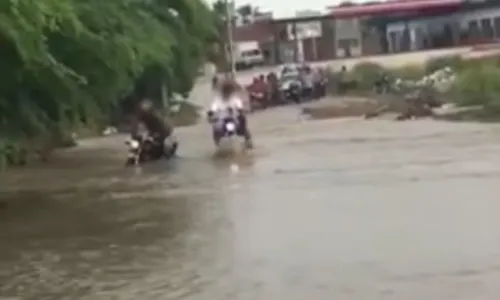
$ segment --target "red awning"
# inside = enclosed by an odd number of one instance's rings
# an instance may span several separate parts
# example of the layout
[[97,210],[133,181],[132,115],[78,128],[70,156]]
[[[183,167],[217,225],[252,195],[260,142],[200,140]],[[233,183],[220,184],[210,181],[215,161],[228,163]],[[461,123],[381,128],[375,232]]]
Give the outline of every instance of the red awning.
[[355,17],[371,15],[375,15],[408,12],[431,9],[442,8],[448,8],[457,7],[463,4],[463,0],[401,0],[397,1],[383,2],[380,3],[363,5],[343,6],[330,7],[331,11],[330,14],[334,17],[340,18]]

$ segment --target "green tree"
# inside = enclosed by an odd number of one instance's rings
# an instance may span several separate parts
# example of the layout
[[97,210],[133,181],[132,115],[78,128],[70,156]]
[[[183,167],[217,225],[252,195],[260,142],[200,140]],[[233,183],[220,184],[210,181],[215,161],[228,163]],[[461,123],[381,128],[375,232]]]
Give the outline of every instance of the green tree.
[[35,140],[46,140],[61,134],[64,130],[83,124],[103,124],[109,121],[110,114],[123,104],[123,99],[136,99],[142,96],[149,96],[160,102],[163,94],[158,92],[167,84],[169,93],[180,93],[187,95],[192,87],[196,72],[206,56],[206,50],[217,38],[217,26],[215,14],[200,0],[169,1],[164,0],[13,0],[0,2],[0,46],[2,74],[0,85],[0,140],[1,162],[16,160],[13,153]]

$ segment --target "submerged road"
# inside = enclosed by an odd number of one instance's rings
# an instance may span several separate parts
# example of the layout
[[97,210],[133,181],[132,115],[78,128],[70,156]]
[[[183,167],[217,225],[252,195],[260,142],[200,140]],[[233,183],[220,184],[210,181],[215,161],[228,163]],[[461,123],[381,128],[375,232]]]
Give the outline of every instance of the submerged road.
[[123,168],[123,136],[85,141],[78,149],[60,153],[51,165],[13,171],[1,177],[0,198],[8,203],[0,211],[0,296],[26,300],[63,299],[268,300],[395,299],[414,300],[431,299],[495,300],[500,296],[500,127],[495,125],[450,123],[430,121],[395,122],[378,120],[368,121],[353,119],[318,121],[300,121],[297,108],[289,107],[254,115],[251,120],[256,140],[254,153],[225,159],[214,159],[208,128],[203,125],[179,129],[182,142],[181,158],[173,165],[157,164],[145,166],[140,172]]

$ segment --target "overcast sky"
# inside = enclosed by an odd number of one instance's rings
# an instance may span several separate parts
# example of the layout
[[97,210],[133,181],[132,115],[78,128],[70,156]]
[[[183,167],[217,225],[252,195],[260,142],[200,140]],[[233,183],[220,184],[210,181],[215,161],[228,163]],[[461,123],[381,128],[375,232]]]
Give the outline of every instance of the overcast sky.
[[[278,18],[289,17],[295,16],[295,11],[306,10],[312,10],[325,11],[326,6],[331,6],[339,4],[344,1],[334,0],[252,0],[248,1],[242,0],[236,0],[236,6],[247,4],[251,4],[259,7],[264,11],[270,10],[274,12],[274,17]],[[355,0],[354,2],[363,2],[363,0]],[[215,0],[207,0],[210,2],[215,2]]]

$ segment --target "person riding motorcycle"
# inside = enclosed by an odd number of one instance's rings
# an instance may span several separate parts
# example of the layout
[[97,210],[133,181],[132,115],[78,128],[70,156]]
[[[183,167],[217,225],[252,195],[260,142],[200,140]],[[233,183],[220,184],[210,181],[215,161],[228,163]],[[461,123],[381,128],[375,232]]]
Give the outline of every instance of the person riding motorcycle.
[[255,97],[257,98],[253,99],[260,103],[258,104],[263,107],[267,106],[268,93],[268,89],[267,84],[263,75],[259,76],[261,77],[254,77],[252,82],[247,88],[248,93],[250,94],[251,99]]
[[141,133],[141,125],[146,129],[149,135],[154,141],[157,145],[161,145],[163,151],[165,144],[166,139],[170,137],[173,132],[173,127],[163,120],[165,119],[157,113],[153,108],[152,102],[149,100],[143,100],[140,104],[133,123],[132,124],[131,135],[131,139],[142,140]]
[[[240,95],[238,95],[238,86],[231,80],[226,80],[221,84],[220,91],[211,104],[207,114],[209,120],[212,124],[228,117],[231,110],[236,114],[238,125],[237,134],[242,136],[245,138],[246,148],[252,148],[253,146],[251,133],[248,128],[247,119],[244,110],[244,105]],[[219,145],[222,135],[217,125],[213,127],[213,139],[215,144]]]

